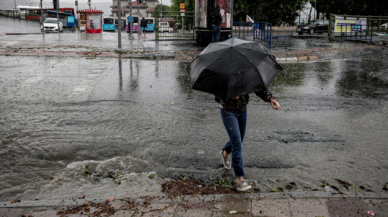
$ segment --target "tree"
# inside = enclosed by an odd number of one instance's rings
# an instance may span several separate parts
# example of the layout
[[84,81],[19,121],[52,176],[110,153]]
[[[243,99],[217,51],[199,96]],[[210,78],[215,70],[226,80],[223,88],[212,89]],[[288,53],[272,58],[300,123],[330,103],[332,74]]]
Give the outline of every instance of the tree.
[[282,0],[271,0],[273,1],[269,1],[263,2],[262,9],[265,13],[265,15],[267,18],[267,22],[269,22],[277,26],[281,25],[283,23],[288,23],[292,24],[294,23],[296,18],[299,16],[299,12],[303,9],[308,0],[290,0],[286,1]]
[[271,23],[274,25],[279,25],[283,23],[294,23],[295,19],[299,15],[299,11],[303,9],[308,0],[289,0],[287,1],[281,0],[261,1],[239,0],[235,0],[234,5],[234,22],[245,21],[246,14],[250,16],[255,20],[266,21]]
[[154,9],[154,17],[156,13],[157,14],[160,14],[161,11],[165,12],[170,11],[170,6],[166,5],[163,5],[163,7],[160,3],[159,5],[156,5]]

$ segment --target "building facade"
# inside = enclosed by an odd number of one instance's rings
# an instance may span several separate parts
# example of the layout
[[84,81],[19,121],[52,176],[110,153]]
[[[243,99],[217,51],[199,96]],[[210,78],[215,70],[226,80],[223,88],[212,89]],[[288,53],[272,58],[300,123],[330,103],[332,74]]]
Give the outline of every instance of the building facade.
[[[159,4],[159,0],[148,0],[145,2],[143,1],[139,6],[139,15],[138,12],[138,5],[137,1],[132,1],[132,14],[133,16],[146,17],[153,17],[153,13],[150,13],[150,11],[153,11],[154,7]],[[125,0],[120,0],[121,8],[121,16],[122,18],[126,18],[129,14],[129,1]],[[113,17],[118,17],[118,8],[117,6],[118,0],[112,0],[112,7],[111,5],[112,10],[111,10]]]

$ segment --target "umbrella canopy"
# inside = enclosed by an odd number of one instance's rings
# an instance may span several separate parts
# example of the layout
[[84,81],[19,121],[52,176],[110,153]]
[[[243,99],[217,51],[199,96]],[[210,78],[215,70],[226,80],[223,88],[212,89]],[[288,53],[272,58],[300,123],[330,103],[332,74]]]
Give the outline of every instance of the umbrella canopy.
[[282,69],[268,48],[258,42],[242,40],[235,38],[221,42],[212,43],[191,63],[188,69],[191,85],[193,89],[210,93],[222,98],[230,98],[267,89],[275,77]]

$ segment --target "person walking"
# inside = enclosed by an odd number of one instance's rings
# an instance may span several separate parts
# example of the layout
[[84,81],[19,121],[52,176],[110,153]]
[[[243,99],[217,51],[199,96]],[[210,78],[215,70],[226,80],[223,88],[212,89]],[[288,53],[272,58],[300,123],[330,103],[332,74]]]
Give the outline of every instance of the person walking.
[[141,26],[140,24],[141,27],[141,29],[142,33],[144,39],[145,37],[145,30],[147,26],[147,23],[144,17],[143,17],[141,21]]
[[[233,164],[234,173],[237,179],[237,191],[245,191],[253,188],[243,179],[244,175],[242,149],[242,145],[244,138],[246,130],[247,118],[247,105],[249,101],[249,94],[244,95],[235,97],[228,99],[223,99],[216,96],[214,100],[220,104],[221,117],[225,128],[229,136],[229,140],[224,147],[220,151],[221,158],[221,162],[225,168],[230,169]],[[267,90],[262,91],[254,93],[258,96],[263,100],[270,103],[273,109],[278,110],[280,109],[280,104],[276,101],[274,96]],[[230,160],[230,154],[232,155]]]
[[220,11],[220,6],[216,6],[215,10],[212,12],[211,17],[213,33],[212,34],[212,42],[219,42],[220,37],[221,25],[222,21],[222,17]]

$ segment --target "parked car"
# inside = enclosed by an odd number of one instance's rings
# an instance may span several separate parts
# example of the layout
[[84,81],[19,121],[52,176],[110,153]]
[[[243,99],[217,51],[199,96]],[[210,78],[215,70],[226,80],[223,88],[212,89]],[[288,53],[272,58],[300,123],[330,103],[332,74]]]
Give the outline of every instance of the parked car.
[[386,29],[388,24],[388,23],[385,23],[381,25],[380,28],[381,29]]
[[59,22],[59,29],[58,27],[58,23],[56,18],[48,18],[44,21],[43,26],[43,31],[48,32],[58,32],[58,28],[61,33],[63,30],[63,26],[62,22]]
[[297,26],[296,32],[297,31],[299,35],[302,35],[304,33],[308,33],[311,35],[315,33],[319,33],[328,32],[329,21],[327,20],[313,20],[303,25]]
[[167,22],[159,22],[159,32],[172,32],[173,30],[173,28],[171,28],[169,23]]

